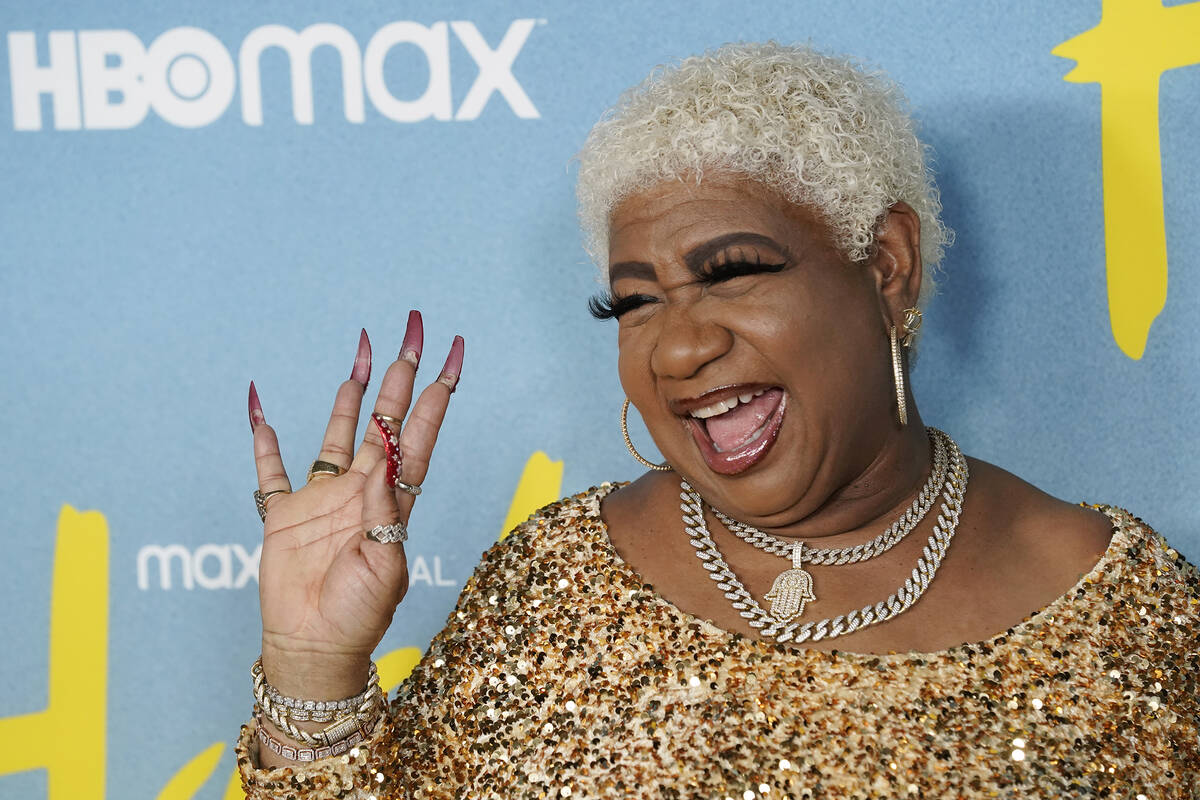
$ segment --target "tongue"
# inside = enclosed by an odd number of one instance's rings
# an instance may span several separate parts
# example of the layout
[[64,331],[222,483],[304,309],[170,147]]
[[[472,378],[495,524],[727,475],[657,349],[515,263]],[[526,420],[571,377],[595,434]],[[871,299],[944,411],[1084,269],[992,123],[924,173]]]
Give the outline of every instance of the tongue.
[[772,389],[746,403],[741,403],[735,408],[722,414],[707,419],[707,432],[720,452],[729,452],[746,443],[771,415],[777,407],[783,395],[780,389]]

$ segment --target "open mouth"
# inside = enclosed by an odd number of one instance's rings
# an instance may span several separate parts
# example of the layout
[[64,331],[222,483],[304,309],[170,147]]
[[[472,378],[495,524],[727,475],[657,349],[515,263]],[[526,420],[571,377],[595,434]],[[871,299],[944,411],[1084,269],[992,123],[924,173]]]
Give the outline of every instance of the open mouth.
[[763,458],[778,436],[786,407],[786,395],[780,386],[747,390],[737,394],[731,393],[706,405],[688,412],[685,419],[702,456],[710,468],[721,474],[736,474],[748,469]]

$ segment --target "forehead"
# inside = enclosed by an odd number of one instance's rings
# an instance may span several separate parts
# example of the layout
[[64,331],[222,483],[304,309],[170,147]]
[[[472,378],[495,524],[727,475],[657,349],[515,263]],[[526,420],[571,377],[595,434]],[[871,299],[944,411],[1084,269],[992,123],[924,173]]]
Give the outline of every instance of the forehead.
[[814,208],[791,202],[773,188],[745,176],[721,172],[706,172],[700,180],[693,176],[667,180],[629,196],[616,206],[610,218],[609,241],[610,264],[636,258],[670,259],[726,233],[740,231],[762,234],[791,247],[813,241],[832,243],[831,231]]

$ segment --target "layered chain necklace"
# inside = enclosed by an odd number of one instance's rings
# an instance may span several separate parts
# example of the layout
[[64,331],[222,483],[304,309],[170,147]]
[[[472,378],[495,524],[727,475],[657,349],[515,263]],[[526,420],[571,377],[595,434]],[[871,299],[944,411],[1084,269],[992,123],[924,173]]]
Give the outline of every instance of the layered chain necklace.
[[[957,527],[969,476],[965,457],[947,433],[927,427],[934,453],[930,477],[913,503],[891,526],[874,539],[856,546],[840,548],[812,548],[801,542],[773,536],[733,519],[713,508],[714,515],[737,537],[759,549],[790,559],[792,566],[777,577],[764,599],[771,601],[771,611],[764,610],[742,584],[725,561],[708,531],[702,498],[685,480],[681,481],[681,507],[684,525],[705,569],[750,626],[779,642],[817,640],[843,635],[892,618],[911,607],[931,583]],[[836,565],[862,562],[890,550],[920,523],[939,496],[943,499],[934,529],[910,578],[886,600],[831,618],[800,623],[806,604],[816,600],[812,575],[803,569],[803,564]]]

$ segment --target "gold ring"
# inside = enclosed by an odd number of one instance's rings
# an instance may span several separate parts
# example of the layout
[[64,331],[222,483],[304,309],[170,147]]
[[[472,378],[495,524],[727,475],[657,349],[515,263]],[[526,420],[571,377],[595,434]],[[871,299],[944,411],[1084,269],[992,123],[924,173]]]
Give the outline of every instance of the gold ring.
[[318,459],[312,462],[307,474],[307,482],[311,482],[317,475],[326,475],[334,477],[344,474],[345,470],[338,465],[330,462]]
[[265,518],[267,510],[266,502],[272,497],[278,494],[288,494],[291,490],[272,490],[264,493],[256,488],[253,493],[257,511],[261,520],[265,522]]
[[374,414],[398,429],[402,425],[402,420],[375,411]]

